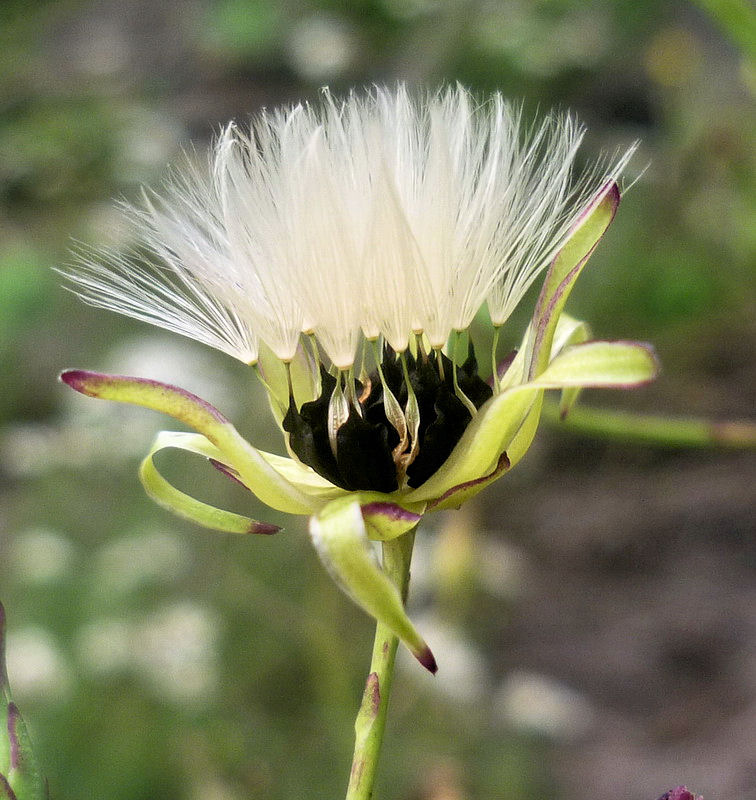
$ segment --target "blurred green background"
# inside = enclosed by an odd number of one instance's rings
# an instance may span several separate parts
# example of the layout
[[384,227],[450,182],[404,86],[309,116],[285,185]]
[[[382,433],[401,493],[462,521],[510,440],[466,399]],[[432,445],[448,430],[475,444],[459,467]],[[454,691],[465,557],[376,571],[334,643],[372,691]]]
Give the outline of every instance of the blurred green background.
[[[259,540],[206,533],[173,518],[146,500],[136,478],[137,462],[165,421],[148,412],[86,400],[55,383],[60,369],[74,366],[158,378],[180,384],[218,405],[259,447],[281,448],[249,371],[198,345],[85,306],[62,289],[52,267],[66,264],[72,240],[118,243],[121,232],[111,198],[134,198],[141,183],[155,183],[190,142],[201,148],[229,117],[244,121],[258,108],[316,96],[318,88],[400,81],[432,86],[451,81],[524,99],[530,112],[554,106],[573,109],[589,127],[585,156],[642,139],[630,178],[644,171],[570,301],[572,313],[590,320],[597,335],[651,340],[665,368],[656,385],[633,393],[587,394],[586,403],[720,419],[751,416],[756,406],[754,55],[755,20],[747,2],[648,0],[354,0],[104,0],[6,1],[0,7],[0,596],[9,614],[10,676],[56,800],[239,800],[343,797],[351,753],[353,720],[369,659],[372,624],[337,591],[311,552],[302,521],[277,518],[200,463],[166,462],[166,471],[206,498],[287,526],[279,536]],[[710,800],[756,798],[756,549],[754,534],[756,463],[749,453],[673,452],[596,442],[545,429],[525,462],[463,512],[431,517],[419,536],[411,606],[441,665],[435,680],[404,657],[400,663],[377,794],[380,800],[569,800],[605,796],[649,800],[683,781]],[[526,308],[510,326],[511,342],[520,340]]]

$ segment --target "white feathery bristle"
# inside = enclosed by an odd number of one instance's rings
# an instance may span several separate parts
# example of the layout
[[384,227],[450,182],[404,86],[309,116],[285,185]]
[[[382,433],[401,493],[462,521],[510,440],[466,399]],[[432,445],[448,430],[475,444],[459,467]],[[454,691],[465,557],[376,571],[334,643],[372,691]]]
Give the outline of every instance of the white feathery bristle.
[[[400,84],[394,91],[382,87],[338,101],[325,89],[319,105],[302,105],[257,115],[248,133],[231,124],[224,129],[205,168],[193,164],[171,178],[162,194],[145,194],[141,205],[125,209],[137,235],[132,252],[85,251],[68,276],[84,300],[194,338],[248,363],[256,360],[258,337],[284,362],[294,357],[302,332],[314,332],[332,364],[341,369],[352,367],[361,335],[373,340],[381,336],[399,353],[407,348],[411,334],[423,332],[434,349],[444,347],[452,330],[465,330],[485,301],[495,325],[502,324],[566,239],[582,210],[604,183],[618,178],[634,148],[573,178],[573,165],[584,131],[570,115],[556,115],[522,132],[521,107],[506,102],[498,93],[482,104],[460,85],[414,97]],[[160,265],[153,269],[140,264],[142,254]]]
[[184,176],[174,175],[167,185],[165,200],[156,194],[144,193],[142,207],[123,205],[123,211],[137,245],[125,250],[81,246],[75,252],[76,262],[61,272],[70,282],[74,291],[88,304],[126,315],[206,344],[248,364],[256,363],[258,355],[258,336],[238,307],[228,300],[228,275],[233,266],[225,232],[212,204],[213,185],[190,164]]
[[236,288],[229,300],[250,322],[260,337],[280,359],[290,362],[296,353],[303,317],[295,288],[299,278],[299,266],[290,244],[295,237],[296,215],[289,215],[277,196],[290,177],[279,149],[279,130],[267,116],[262,115],[256,128],[257,140],[253,141],[232,124],[228,125],[216,145],[213,169],[214,182],[219,196],[220,211],[233,257],[227,280]]
[[534,281],[550,263],[569,237],[579,217],[598,192],[617,180],[637,148],[637,142],[611,160],[603,159],[575,178],[573,174],[575,159],[584,135],[584,128],[570,116],[548,117],[538,130],[523,141],[518,154],[517,178],[509,215],[511,226],[508,233],[497,242],[499,246],[498,256],[504,266],[487,296],[488,309],[494,326],[503,325]]
[[394,351],[401,352],[407,349],[415,322],[419,282],[424,272],[420,250],[408,217],[406,191],[402,196],[402,181],[414,181],[418,130],[406,92],[402,86],[395,95],[382,88],[375,88],[375,112],[371,115],[365,103],[363,114],[352,114],[355,133],[361,129],[364,146],[360,148],[369,174],[367,202],[366,230],[362,260],[363,283],[362,300],[362,327],[367,338],[376,338],[381,333]]
[[300,229],[297,234],[303,303],[316,335],[327,355],[338,369],[346,369],[353,365],[360,332],[360,308],[361,278],[359,266],[364,232],[366,176],[364,169],[355,174],[352,159],[354,152],[345,123],[343,106],[339,106],[326,91],[324,95],[324,107],[320,115],[311,106],[307,108],[308,117],[300,132],[299,172],[304,192],[299,217]]
[[398,155],[405,163],[397,162],[397,185],[413,237],[419,252],[415,284],[416,297],[413,319],[415,329],[425,331],[432,346],[443,347],[450,333],[454,301],[461,287],[455,281],[457,264],[455,258],[456,216],[462,197],[458,197],[460,157],[458,149],[468,114],[469,96],[463,91],[448,90],[444,93],[429,97],[424,104],[413,104],[406,96],[400,97],[403,107],[397,124],[406,126],[404,133],[407,152]]

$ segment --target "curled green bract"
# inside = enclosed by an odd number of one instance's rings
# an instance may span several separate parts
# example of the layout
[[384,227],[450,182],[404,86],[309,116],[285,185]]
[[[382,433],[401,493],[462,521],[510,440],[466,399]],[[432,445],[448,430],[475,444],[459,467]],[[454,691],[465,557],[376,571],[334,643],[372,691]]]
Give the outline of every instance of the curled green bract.
[[278,526],[259,522],[250,518],[221,509],[198,500],[178,490],[163,477],[154,465],[154,456],[160,451],[169,448],[174,448],[201,455],[209,459],[223,471],[232,469],[222,461],[223,453],[202,435],[180,432],[162,431],[156,438],[152,447],[140,466],[139,475],[144,488],[150,497],[160,505],[179,516],[206,528],[229,533],[243,533],[272,534],[279,530]]
[[[133,404],[168,414],[191,428],[191,432],[160,432],[140,468],[140,477],[148,494],[164,508],[199,525],[222,532],[271,534],[279,527],[209,505],[179,490],[160,474],[154,458],[167,447],[207,458],[213,466],[245,487],[263,503],[280,512],[310,516],[310,534],[322,561],[341,587],[369,614],[392,630],[428,669],[436,667],[429,650],[407,617],[399,594],[374,556],[370,541],[389,542],[412,531],[426,512],[458,507],[515,466],[528,450],[537,430],[545,391],[561,390],[560,414],[565,415],[574,404],[582,387],[624,388],[642,385],[655,377],[659,368],[653,349],[644,343],[592,341],[587,325],[562,311],[579,274],[615,215],[620,195],[616,183],[609,183],[600,190],[577,221],[571,235],[551,263],[531,321],[516,355],[495,381],[495,389],[474,405],[461,393],[474,414],[443,463],[414,489],[405,480],[394,492],[351,491],[335,484],[293,455],[286,457],[261,451],[246,441],[216,408],[188,391],[156,381],[77,370],[65,371],[60,378],[73,389],[93,397]],[[334,378],[315,368],[309,355],[302,350],[288,367],[263,354],[258,365],[276,420],[281,427],[288,403],[302,409],[319,397],[321,380],[341,384],[341,372]],[[360,419],[350,416],[350,423],[370,435]],[[317,436],[317,427],[301,429]]]
[[[398,588],[382,570],[368,538],[363,510],[357,498],[347,497],[330,502],[322,511],[311,518],[309,527],[311,538],[322,561],[338,585],[361,607],[379,622],[387,626],[408,648],[421,664],[432,672],[436,672],[436,662],[428,646],[408,618]],[[415,527],[420,517],[408,514],[404,533]]]

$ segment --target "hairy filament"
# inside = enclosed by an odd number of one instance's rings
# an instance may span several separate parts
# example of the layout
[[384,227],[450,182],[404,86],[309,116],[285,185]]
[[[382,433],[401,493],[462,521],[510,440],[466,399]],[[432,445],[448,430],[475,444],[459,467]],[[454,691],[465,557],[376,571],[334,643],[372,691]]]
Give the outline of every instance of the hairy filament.
[[501,325],[494,325],[493,338],[492,336],[491,354],[492,376],[494,394],[498,394],[500,391],[500,383],[498,373],[497,350]]
[[436,359],[438,368],[439,376],[442,382],[445,381],[445,372],[443,364],[443,359],[442,357],[443,353],[441,347],[433,347],[434,351],[436,354]]

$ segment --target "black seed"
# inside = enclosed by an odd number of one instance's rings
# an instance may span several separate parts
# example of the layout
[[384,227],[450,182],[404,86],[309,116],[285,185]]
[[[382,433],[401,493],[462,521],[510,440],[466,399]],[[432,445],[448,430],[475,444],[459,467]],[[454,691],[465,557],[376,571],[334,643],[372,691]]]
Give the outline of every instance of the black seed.
[[470,413],[462,401],[444,385],[437,393],[434,404],[435,419],[428,425],[420,442],[419,454],[407,470],[409,487],[417,488],[436,472],[446,460],[461,437],[471,418]]
[[327,427],[329,402],[337,381],[321,366],[321,380],[322,392],[317,400],[303,404],[298,412],[292,398],[288,410],[282,424],[284,430],[290,434],[290,447],[302,462],[310,466],[319,474],[341,488],[346,488],[341,479],[336,460],[331,450]]
[[361,418],[353,408],[348,419],[338,430],[336,451],[339,473],[345,488],[352,490],[373,490],[383,492],[392,492],[398,488],[396,470],[388,440],[388,433],[386,424],[373,424]]

